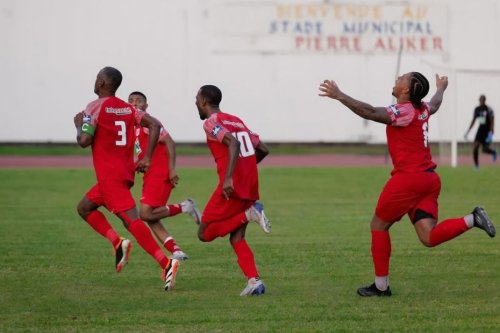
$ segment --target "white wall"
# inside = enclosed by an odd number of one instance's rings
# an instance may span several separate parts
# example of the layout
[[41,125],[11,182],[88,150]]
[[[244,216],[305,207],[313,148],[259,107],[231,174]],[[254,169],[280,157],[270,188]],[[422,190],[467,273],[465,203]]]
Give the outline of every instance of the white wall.
[[[429,44],[402,53],[400,72],[421,71],[433,82],[434,72],[450,76],[450,87],[436,124],[431,126],[431,138],[448,140],[454,135],[461,137],[469,122],[480,93],[487,94],[487,103],[500,112],[500,46],[498,39],[500,28],[500,0],[432,0],[415,2],[375,1],[245,0],[145,0],[140,2],[131,0],[0,0],[0,84],[3,125],[0,131],[0,141],[44,141],[65,142],[74,140],[73,115],[94,99],[93,86],[96,74],[103,66],[117,67],[125,77],[117,95],[124,98],[133,90],[140,90],[148,95],[151,113],[160,119],[177,142],[197,142],[205,140],[194,103],[194,97],[201,84],[217,84],[223,91],[222,110],[241,116],[266,141],[313,142],[384,141],[384,126],[373,123],[368,124],[334,101],[318,97],[318,85],[325,78],[334,79],[346,93],[377,106],[389,105],[392,101],[391,91],[396,73],[398,47],[376,47],[376,39],[397,41],[397,36],[390,33],[348,34],[342,30],[343,23],[408,22],[432,31],[410,33],[404,37],[425,39]],[[342,48],[328,49],[328,37],[360,38],[358,49],[352,43]],[[432,47],[432,38],[439,38],[442,47]],[[305,40],[311,41],[308,48]]]

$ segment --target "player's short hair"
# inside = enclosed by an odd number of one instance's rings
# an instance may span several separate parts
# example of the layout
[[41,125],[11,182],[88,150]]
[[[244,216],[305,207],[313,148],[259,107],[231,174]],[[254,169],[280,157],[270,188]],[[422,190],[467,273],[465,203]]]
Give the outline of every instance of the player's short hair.
[[112,92],[115,93],[118,89],[121,84],[122,80],[122,76],[121,72],[117,69],[112,67],[107,66],[109,67],[104,67],[102,70],[102,74],[107,78],[106,83],[110,85],[109,86]]
[[200,88],[200,95],[205,98],[209,105],[213,107],[219,107],[219,105],[222,99],[222,93],[220,89],[214,85],[205,85]]
[[420,108],[422,103],[422,99],[428,94],[429,90],[429,83],[425,76],[418,72],[412,72],[410,82],[410,100],[415,107]]
[[134,91],[130,93],[129,96],[129,97],[133,95],[138,95],[143,97],[146,102],[147,102],[147,98],[145,94],[139,91]]

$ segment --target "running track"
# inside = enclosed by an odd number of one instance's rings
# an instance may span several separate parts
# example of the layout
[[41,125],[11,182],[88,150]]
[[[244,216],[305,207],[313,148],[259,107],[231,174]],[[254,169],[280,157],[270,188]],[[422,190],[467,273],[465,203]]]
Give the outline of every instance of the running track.
[[[271,155],[262,161],[261,166],[266,167],[348,167],[371,166],[391,166],[391,161],[383,156],[353,155],[323,155]],[[92,163],[91,156],[0,156],[0,168],[92,168]],[[212,157],[208,155],[198,156],[177,156],[177,167],[214,167],[215,164]],[[458,165],[472,165],[472,156],[459,156]],[[481,165],[488,165],[492,163],[490,156],[482,156],[480,160]],[[440,161],[439,158],[435,158],[436,163],[444,165],[450,165],[449,161]]]

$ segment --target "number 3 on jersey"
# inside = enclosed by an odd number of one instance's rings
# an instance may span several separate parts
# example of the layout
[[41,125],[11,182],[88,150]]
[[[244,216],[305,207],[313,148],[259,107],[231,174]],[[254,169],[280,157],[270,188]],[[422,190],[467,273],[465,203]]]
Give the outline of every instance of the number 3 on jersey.
[[120,139],[114,142],[118,146],[126,146],[127,142],[126,129],[126,125],[124,121],[115,121],[115,126],[119,127],[119,129],[117,133]]
[[247,157],[255,154],[255,151],[249,135],[248,132],[235,132],[231,134],[240,142],[240,156],[245,157]]

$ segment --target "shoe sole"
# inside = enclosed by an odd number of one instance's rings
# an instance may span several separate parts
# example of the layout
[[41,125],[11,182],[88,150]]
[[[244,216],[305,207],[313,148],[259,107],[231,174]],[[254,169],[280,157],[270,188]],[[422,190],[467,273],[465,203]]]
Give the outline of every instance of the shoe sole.
[[[124,252],[122,247],[122,250],[125,254],[121,261],[120,261],[116,267],[116,271],[117,273],[121,272],[121,271],[128,262],[130,253],[131,252],[132,244],[129,240],[128,243],[128,245],[125,251]],[[122,245],[122,244],[120,245],[121,247]],[[123,243],[123,241],[121,242]]]
[[259,216],[257,223],[262,229],[265,233],[270,233],[271,231],[271,226],[269,220],[265,214],[264,211],[264,207],[261,203],[257,202],[252,207],[258,212]]
[[174,289],[175,285],[175,281],[176,275],[179,265],[179,261],[176,259],[172,259],[171,267],[170,270],[166,272],[165,281],[165,291],[168,291]]
[[362,297],[388,297],[392,296],[392,294],[391,290],[381,291],[380,293],[368,292],[360,291],[365,288],[361,288],[357,290],[357,294]]
[[175,259],[181,261],[185,261],[189,259],[189,257],[187,255],[183,256],[177,256],[173,255],[169,258],[171,259]]
[[195,224],[199,225],[201,222],[201,213],[197,208],[195,203],[193,199],[190,198],[186,199],[192,203],[192,212],[189,212],[189,214],[194,220]]
[[259,222],[259,223],[261,227],[264,231],[266,233],[270,233],[271,231],[271,226],[269,220],[265,214],[263,210],[262,209],[261,216],[262,216]]
[[[265,293],[265,285],[263,284],[259,284],[259,285],[247,290],[247,286],[240,294],[240,296],[244,297],[245,296],[260,295]],[[261,290],[262,289],[264,290]]]
[[486,232],[491,238],[495,237],[496,233],[496,230],[491,220],[484,209],[480,207],[475,209],[475,215],[477,216],[481,223],[478,223],[478,226]]

